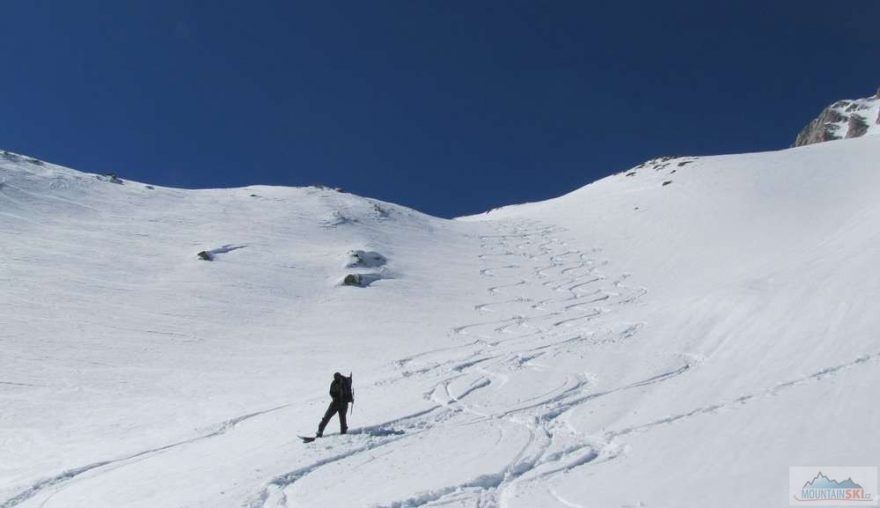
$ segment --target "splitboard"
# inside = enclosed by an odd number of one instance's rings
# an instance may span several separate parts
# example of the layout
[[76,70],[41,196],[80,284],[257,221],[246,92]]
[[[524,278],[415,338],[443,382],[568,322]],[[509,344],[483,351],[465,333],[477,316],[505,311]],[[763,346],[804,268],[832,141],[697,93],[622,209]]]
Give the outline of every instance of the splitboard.
[[[297,435],[297,437],[301,439],[304,443],[310,443],[314,441],[320,437],[316,436],[305,436]],[[342,434],[337,434],[333,433],[335,434],[329,434],[321,437],[325,438],[327,437],[338,436]],[[401,430],[400,434],[404,433]],[[397,433],[396,431],[395,434]]]

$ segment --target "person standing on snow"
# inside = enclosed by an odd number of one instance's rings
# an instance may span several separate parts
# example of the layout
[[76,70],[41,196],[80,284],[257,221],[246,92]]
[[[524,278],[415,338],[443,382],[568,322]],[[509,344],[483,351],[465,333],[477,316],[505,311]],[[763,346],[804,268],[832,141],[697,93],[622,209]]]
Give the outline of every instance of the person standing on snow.
[[344,376],[337,371],[334,375],[334,379],[330,386],[329,394],[332,400],[324,416],[320,422],[316,436],[321,437],[326,426],[329,422],[333,415],[338,413],[340,424],[340,434],[346,434],[348,429],[346,417],[349,402],[353,402],[353,395],[351,387],[351,378]]

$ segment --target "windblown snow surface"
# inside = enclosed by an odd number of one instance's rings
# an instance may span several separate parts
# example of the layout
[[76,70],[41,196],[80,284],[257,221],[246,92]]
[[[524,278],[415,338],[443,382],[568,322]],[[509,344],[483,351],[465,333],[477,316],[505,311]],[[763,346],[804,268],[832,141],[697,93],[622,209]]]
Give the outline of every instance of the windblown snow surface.
[[[437,219],[399,206],[325,189],[257,187],[216,190],[179,190],[99,177],[8,153],[0,161],[0,507],[359,506],[603,507],[786,506],[789,465],[877,465],[880,454],[880,339],[880,269],[880,137],[867,137],[768,153],[656,160],[545,202],[514,206],[456,220]],[[327,438],[305,445],[296,436],[313,434],[329,399],[327,392],[333,371],[354,372],[356,399],[349,435],[339,436],[332,420]],[[360,273],[368,287],[342,286],[348,273]],[[358,264],[353,250],[379,253]],[[199,251],[211,252],[213,262],[196,258]]]

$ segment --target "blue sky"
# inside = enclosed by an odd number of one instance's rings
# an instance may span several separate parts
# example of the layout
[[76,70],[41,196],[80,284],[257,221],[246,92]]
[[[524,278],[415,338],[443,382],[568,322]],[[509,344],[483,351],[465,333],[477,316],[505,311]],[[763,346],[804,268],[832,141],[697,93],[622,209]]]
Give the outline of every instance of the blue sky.
[[412,1],[303,2],[283,1],[14,1],[4,2],[4,27],[0,34],[0,147],[86,171],[116,173],[125,178],[178,187],[221,187],[254,184],[299,185],[321,183],[448,217],[559,195],[601,177],[663,154],[712,154],[776,149],[788,146],[802,126],[832,100],[871,95],[880,85],[880,1],[868,0],[841,2],[794,0],[716,2],[696,1],[536,1],[532,2]]

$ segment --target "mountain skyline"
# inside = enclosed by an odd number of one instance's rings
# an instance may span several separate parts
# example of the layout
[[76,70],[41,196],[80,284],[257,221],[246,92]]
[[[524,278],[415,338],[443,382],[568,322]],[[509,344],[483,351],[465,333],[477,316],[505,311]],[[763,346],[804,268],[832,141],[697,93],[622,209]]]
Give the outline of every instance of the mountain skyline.
[[299,186],[321,184],[410,206],[444,218],[475,213],[502,205],[546,199],[664,154],[705,155],[773,150],[789,146],[800,129],[834,99],[866,96],[880,80],[871,62],[880,49],[872,20],[880,16],[880,3],[859,0],[846,9],[819,1],[709,3],[687,0],[670,4],[559,3],[527,2],[477,5],[448,3],[306,4],[272,1],[246,7],[230,0],[212,3],[159,1],[141,4],[87,1],[76,4],[14,1],[7,3],[6,18],[16,21],[0,34],[0,55],[17,76],[1,82],[0,147],[68,166],[172,187],[211,188],[258,184]]

